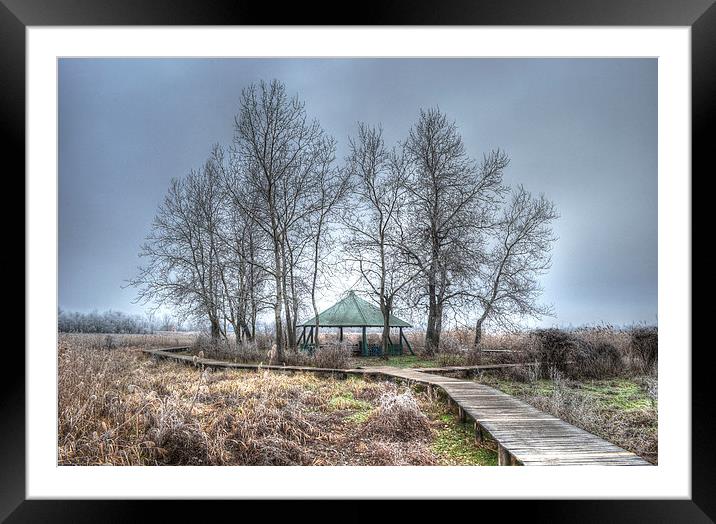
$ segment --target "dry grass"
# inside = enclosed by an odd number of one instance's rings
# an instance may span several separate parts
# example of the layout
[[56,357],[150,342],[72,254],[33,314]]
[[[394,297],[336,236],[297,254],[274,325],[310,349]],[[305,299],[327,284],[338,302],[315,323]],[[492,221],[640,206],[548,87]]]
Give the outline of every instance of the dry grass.
[[[58,350],[59,397],[58,414],[58,464],[65,465],[435,465],[453,463],[466,451],[445,453],[432,445],[446,430],[446,407],[437,407],[420,393],[398,388],[390,382],[371,382],[358,378],[340,379],[303,374],[290,374],[267,372],[214,371],[146,357],[140,350],[142,346],[107,349],[101,338],[84,335],[61,335]],[[458,463],[473,463],[460,458]]]
[[346,343],[337,343],[325,342],[312,355],[306,352],[291,350],[285,351],[280,363],[273,352],[266,349],[255,342],[245,343],[238,346],[232,341],[221,340],[215,341],[203,333],[194,340],[189,350],[190,354],[237,363],[266,364],[283,364],[293,366],[308,366],[329,369],[345,369],[351,367],[351,351]]
[[93,349],[97,348],[106,349],[125,348],[148,347],[172,347],[190,345],[194,343],[197,337],[195,333],[178,332],[174,333],[150,334],[94,334],[72,333],[63,333],[59,334],[59,343],[77,348]]

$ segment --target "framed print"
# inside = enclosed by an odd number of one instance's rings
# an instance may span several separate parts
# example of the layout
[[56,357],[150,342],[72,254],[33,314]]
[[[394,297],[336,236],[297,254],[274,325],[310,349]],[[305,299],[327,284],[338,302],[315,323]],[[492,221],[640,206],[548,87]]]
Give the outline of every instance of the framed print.
[[[251,499],[457,499],[515,506],[542,520],[631,521],[638,519],[708,522],[714,518],[712,415],[704,351],[691,343],[691,172],[704,170],[713,105],[716,9],[708,2],[523,3],[367,6],[349,20],[336,16],[316,24],[315,10],[185,2],[130,6],[116,2],[3,2],[0,9],[6,155],[25,173],[25,355],[7,352],[2,408],[4,469],[1,513],[10,523],[47,518],[92,521],[110,513],[120,519],[142,514],[134,499],[220,499],[242,504]],[[18,221],[7,206],[7,224]]]

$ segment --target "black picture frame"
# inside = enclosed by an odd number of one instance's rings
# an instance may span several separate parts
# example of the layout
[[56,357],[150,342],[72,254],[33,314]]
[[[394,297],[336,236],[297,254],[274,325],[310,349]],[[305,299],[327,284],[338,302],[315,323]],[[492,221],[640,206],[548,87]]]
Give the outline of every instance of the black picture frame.
[[[713,127],[716,89],[716,7],[713,0],[569,0],[496,0],[481,2],[468,0],[433,2],[429,0],[359,3],[360,8],[343,10],[318,4],[291,3],[278,9],[274,4],[242,1],[156,0],[0,0],[0,127],[5,132],[1,146],[6,167],[5,177],[25,171],[25,30],[27,26],[138,25],[264,25],[304,24],[309,25],[448,25],[691,26],[692,53],[692,172],[707,176],[708,156],[712,147],[707,131]],[[506,515],[524,512],[533,521],[568,522],[710,522],[716,519],[716,471],[713,448],[714,410],[709,381],[708,346],[692,350],[692,498],[688,500],[481,501],[465,512],[464,518],[477,517],[478,511],[486,516],[496,510]],[[85,522],[141,520],[150,516],[146,501],[25,500],[25,362],[21,351],[7,351],[3,355],[4,378],[0,381],[0,518],[12,522]],[[161,501],[161,511],[172,513],[184,520],[204,518],[203,510],[183,501]],[[225,506],[241,504],[242,512],[265,511],[266,502],[221,502]],[[2,255],[3,270],[10,272],[10,266],[25,265],[24,255]],[[6,224],[17,224],[17,209],[1,205]],[[16,247],[24,242],[24,233],[16,226],[7,233]],[[424,513],[423,503],[415,502],[400,515],[404,521],[409,512]],[[339,518],[324,509],[315,513],[315,518]],[[453,505],[449,514],[463,513],[462,504]],[[356,520],[362,512],[353,512],[347,517]],[[24,184],[18,183],[16,194],[24,192]]]

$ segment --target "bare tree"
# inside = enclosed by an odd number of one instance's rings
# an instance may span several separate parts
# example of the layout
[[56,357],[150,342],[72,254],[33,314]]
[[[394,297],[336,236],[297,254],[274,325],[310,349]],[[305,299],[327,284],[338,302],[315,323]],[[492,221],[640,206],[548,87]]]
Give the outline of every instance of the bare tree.
[[317,350],[320,344],[318,335],[320,327],[320,323],[316,297],[319,283],[319,273],[326,271],[325,259],[322,250],[331,242],[330,231],[331,221],[338,217],[338,209],[343,203],[350,189],[350,174],[348,170],[334,168],[335,144],[331,141],[326,147],[318,170],[314,182],[314,190],[317,196],[315,211],[310,218],[309,227],[312,234],[312,254],[310,294],[312,307],[316,325],[316,335],[315,342]]
[[220,227],[218,231],[219,274],[222,293],[222,310],[224,321],[231,325],[235,334],[237,346],[254,338],[257,314],[261,310],[260,297],[265,286],[266,276],[262,269],[265,258],[259,248],[263,238],[256,232],[257,228],[250,216],[246,213],[243,206],[236,205],[235,198],[240,198],[240,192],[232,191],[236,187],[240,187],[243,183],[241,176],[232,169],[231,162],[226,159],[223,148],[217,144],[213,148],[209,160],[206,165],[220,180],[222,204],[217,210]]
[[219,209],[222,204],[220,185],[215,173],[208,164],[198,171],[193,171],[185,178],[172,180],[169,191],[154,220],[151,231],[141,249],[140,256],[146,260],[146,264],[140,267],[138,275],[128,283],[139,289],[137,300],[146,304],[152,302],[157,308],[161,305],[170,305],[196,318],[205,318],[209,321],[212,338],[216,339],[226,335],[222,327],[219,244]]
[[510,160],[502,151],[492,151],[478,163],[468,155],[456,125],[437,109],[422,111],[406,140],[391,150],[385,147],[381,129],[359,124],[357,136],[351,140],[345,168],[335,166],[336,143],[315,120],[309,120],[303,102],[288,95],[283,83],[254,83],[242,91],[239,110],[234,120],[234,140],[228,154],[217,144],[202,168],[183,178],[173,180],[140,253],[145,262],[130,283],[139,289],[137,301],[172,306],[182,314],[209,326],[213,339],[226,338],[229,325],[233,328],[238,346],[255,336],[258,316],[263,309],[273,309],[274,339],[280,361],[286,348],[296,348],[298,317],[312,309],[318,325],[317,294],[330,267],[325,261],[336,259],[336,224],[341,216],[344,259],[357,270],[366,293],[379,305],[383,316],[383,349],[388,353],[391,311],[409,299],[427,309],[426,349],[432,353],[439,348],[443,319],[448,309],[455,315],[462,305],[478,311],[475,342],[479,343],[484,323],[507,325],[524,316],[539,316],[550,311],[539,303],[538,277],[549,267],[549,251],[554,241],[550,224],[558,215],[545,197],[534,198],[520,186],[504,210],[502,175]]
[[[296,319],[300,304],[296,273],[307,239],[295,233],[299,226],[313,211],[310,183],[321,157],[325,142],[324,134],[317,121],[309,121],[303,104],[297,97],[289,98],[284,85],[276,80],[268,84],[261,82],[258,86],[253,84],[242,91],[239,114],[235,117],[235,132],[234,139],[237,163],[250,198],[235,199],[245,210],[268,239],[273,257],[267,271],[274,279],[274,303],[275,341],[279,359],[285,346],[296,347]],[[284,337],[282,312],[286,320],[286,337]]]
[[372,128],[360,122],[357,137],[350,140],[350,152],[347,162],[349,171],[354,178],[357,199],[350,211],[344,218],[344,225],[350,233],[347,260],[356,264],[362,281],[366,285],[368,292],[379,304],[383,317],[382,341],[384,354],[389,350],[390,316],[396,300],[418,273],[408,265],[402,250],[401,224],[405,195],[406,161],[398,150],[388,151],[385,146],[381,128]]
[[446,310],[455,300],[463,298],[466,283],[473,275],[476,261],[481,257],[484,231],[490,227],[492,217],[504,191],[502,184],[503,169],[510,163],[508,157],[499,150],[491,152],[479,165],[467,154],[462,138],[454,122],[438,109],[420,110],[418,122],[413,126],[404,145],[409,167],[405,187],[410,200],[408,229],[403,246],[415,266],[419,269],[420,275],[416,288],[416,303],[427,303],[428,315],[425,342],[426,351],[429,355],[438,350],[443,318]]
[[550,252],[556,238],[550,225],[558,216],[553,203],[541,195],[535,198],[520,185],[513,193],[511,200],[504,210],[492,233],[492,248],[483,262],[475,296],[480,312],[475,325],[475,346],[480,344],[483,326],[489,320],[505,327],[514,327],[519,319],[528,316],[538,318],[551,313],[551,308],[538,302],[542,291],[537,278],[546,272],[551,264]]

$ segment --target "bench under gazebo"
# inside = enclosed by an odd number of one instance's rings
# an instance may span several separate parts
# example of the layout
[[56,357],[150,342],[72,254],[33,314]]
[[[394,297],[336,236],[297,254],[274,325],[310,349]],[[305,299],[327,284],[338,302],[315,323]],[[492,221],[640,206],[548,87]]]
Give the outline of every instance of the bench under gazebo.
[[[299,347],[305,351],[312,351],[318,338],[318,329],[323,328],[338,328],[339,343],[344,341],[344,328],[362,328],[362,336],[358,346],[358,354],[364,356],[374,356],[382,355],[382,346],[368,346],[367,328],[383,328],[383,315],[379,308],[356,295],[353,291],[349,291],[346,297],[318,315],[318,327],[315,317],[301,324],[302,332],[298,340]],[[413,326],[391,314],[389,320],[391,329],[398,328],[397,344],[393,342],[389,335],[388,355],[402,355],[404,343],[410,353],[415,355],[402,329]]]

